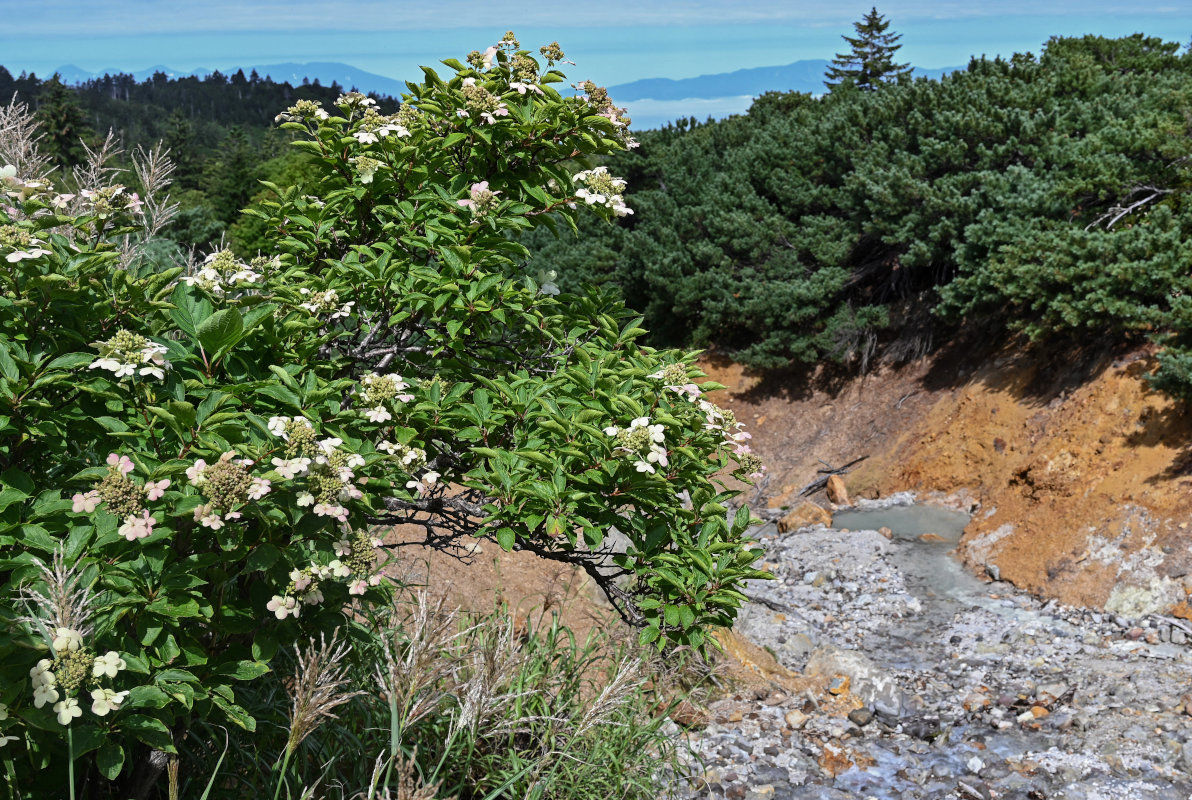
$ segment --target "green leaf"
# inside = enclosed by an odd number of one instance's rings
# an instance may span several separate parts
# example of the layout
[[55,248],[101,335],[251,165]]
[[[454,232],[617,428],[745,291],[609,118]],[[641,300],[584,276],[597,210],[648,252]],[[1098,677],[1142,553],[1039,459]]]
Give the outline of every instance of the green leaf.
[[496,534],[496,539],[499,546],[506,551],[512,551],[516,537],[515,531],[510,527],[500,527]]
[[267,664],[261,661],[242,660],[234,662],[223,664],[216,668],[215,673],[221,676],[244,681],[255,679],[269,672],[270,668]]
[[145,707],[146,708],[162,708],[169,704],[170,700],[169,696],[157,686],[151,685],[140,685],[129,690],[129,695],[123,707],[130,709]]
[[109,743],[100,748],[96,756],[96,763],[101,774],[109,780],[115,780],[121,772],[125,759],[125,755],[121,746],[116,743]]
[[219,694],[212,693],[211,698],[214,703],[224,712],[228,719],[242,728],[251,732],[256,730],[256,721],[245,709],[238,705],[227,700]]
[[129,715],[120,720],[119,729],[151,747],[169,753],[177,753],[168,727],[161,720],[141,715]]
[[234,345],[240,338],[244,330],[243,318],[239,310],[234,307],[220,310],[203,321],[197,328],[197,338],[209,356],[215,356]]

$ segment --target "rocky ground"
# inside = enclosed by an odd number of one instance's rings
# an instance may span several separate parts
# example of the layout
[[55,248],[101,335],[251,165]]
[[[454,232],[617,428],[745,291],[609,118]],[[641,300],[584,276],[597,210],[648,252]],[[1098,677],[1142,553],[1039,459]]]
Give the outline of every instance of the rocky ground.
[[[1023,798],[1188,800],[1192,795],[1192,648],[1184,620],[1153,616],[1131,619],[1037,600],[1004,583],[981,583],[960,568],[951,555],[954,543],[929,536],[926,541],[871,531],[837,531],[820,526],[783,534],[769,524],[758,531],[776,580],[751,585],[752,598],[736,626],[737,633],[770,651],[791,678],[761,682],[758,689],[717,700],[686,734],[694,752],[686,796],[760,800],[788,798]],[[901,495],[870,506],[906,503]]]

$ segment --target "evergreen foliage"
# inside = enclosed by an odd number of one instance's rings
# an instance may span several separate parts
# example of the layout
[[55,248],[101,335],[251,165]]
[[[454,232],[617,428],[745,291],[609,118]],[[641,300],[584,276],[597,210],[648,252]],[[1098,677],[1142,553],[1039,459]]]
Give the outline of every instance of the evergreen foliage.
[[583,243],[532,233],[536,265],[558,270],[560,286],[588,281],[619,286],[628,303],[642,313],[659,341],[715,346],[745,363],[764,368],[832,359],[861,366],[878,351],[892,358],[915,356],[960,324],[1023,330],[1034,339],[1062,333],[1123,339],[1156,336],[1168,345],[1159,382],[1173,392],[1188,384],[1192,339],[1191,260],[1192,59],[1176,45],[1140,35],[1123,38],[1051,39],[1039,57],[1028,54],[993,60],[980,59],[941,80],[914,79],[874,92],[833,92],[820,98],[797,94],[761,96],[747,115],[709,124],[685,123],[645,134],[638,153],[615,156],[609,167],[630,179],[630,202],[639,214],[617,227],[582,222]]
[[871,91],[884,83],[894,82],[910,75],[911,71],[908,64],[898,64],[894,62],[894,55],[901,46],[898,42],[901,38],[901,34],[887,33],[890,23],[874,7],[858,22],[854,24],[856,37],[842,36],[852,49],[847,53],[837,54],[828,68],[825,84],[831,91],[845,84],[850,84],[862,90]]

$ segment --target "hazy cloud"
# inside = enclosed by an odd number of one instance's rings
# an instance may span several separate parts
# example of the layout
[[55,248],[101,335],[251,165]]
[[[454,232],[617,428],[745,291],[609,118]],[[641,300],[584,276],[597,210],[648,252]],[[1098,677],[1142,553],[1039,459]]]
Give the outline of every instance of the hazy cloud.
[[[482,4],[471,0],[439,0],[433,4],[388,0],[183,0],[4,0],[4,23],[0,41],[27,35],[99,36],[113,34],[327,29],[360,31],[508,27],[529,26],[550,28],[728,24],[778,22],[841,26],[859,18],[872,5],[872,0],[833,3],[781,0],[606,0],[578,14],[566,5],[525,0],[491,0]],[[1045,3],[1028,0],[1005,0],[995,3],[942,0],[888,0],[880,5],[884,15],[898,22],[926,19],[963,19],[1025,15],[1123,15],[1135,12],[1118,0],[1055,0]],[[1166,7],[1146,9],[1150,14],[1167,13]],[[1172,7],[1171,14],[1184,13]]]

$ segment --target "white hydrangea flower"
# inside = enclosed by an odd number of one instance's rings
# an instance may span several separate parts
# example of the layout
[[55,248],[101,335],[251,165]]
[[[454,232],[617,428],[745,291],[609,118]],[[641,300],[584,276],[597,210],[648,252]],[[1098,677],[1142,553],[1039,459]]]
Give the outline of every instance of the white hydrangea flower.
[[129,693],[128,691],[117,692],[111,689],[103,688],[91,691],[93,701],[91,709],[96,716],[104,716],[111,712],[119,709]]
[[72,721],[82,715],[82,710],[79,705],[78,700],[72,697],[69,697],[56,703],[53,707],[54,712],[56,713],[58,722],[64,726],[70,725]]
[[56,628],[55,637],[52,644],[55,653],[61,653],[71,651],[76,651],[82,648],[83,642],[80,633],[72,629],[63,627]]
[[105,676],[114,678],[120,670],[126,669],[126,663],[116,651],[109,651],[105,655],[95,657],[93,668],[93,677],[100,678]]

